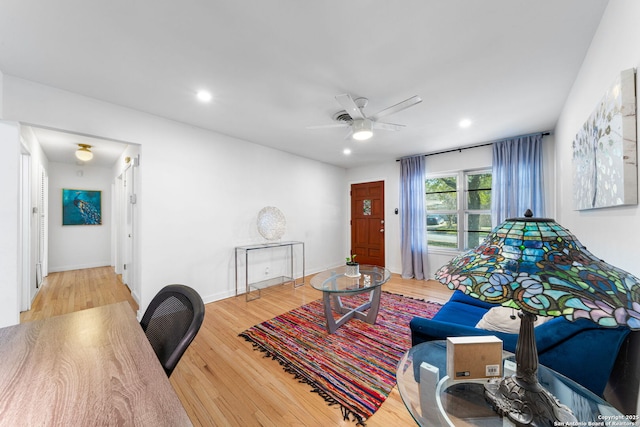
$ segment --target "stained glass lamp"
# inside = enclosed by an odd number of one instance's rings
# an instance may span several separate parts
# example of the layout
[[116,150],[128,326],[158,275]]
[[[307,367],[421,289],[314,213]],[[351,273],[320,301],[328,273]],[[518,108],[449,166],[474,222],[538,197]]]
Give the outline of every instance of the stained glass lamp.
[[595,257],[567,230],[551,219],[533,218],[530,210],[522,218],[509,219],[494,229],[478,247],[460,255],[437,271],[435,278],[452,289],[458,289],[475,298],[520,310],[521,323],[516,351],[517,372],[511,377],[489,381],[485,387],[485,395],[496,410],[519,425],[544,426],[577,421],[570,410],[542,387],[537,380],[538,358],[533,324],[537,316],[563,316],[571,321],[580,318],[586,318],[604,327],[627,326],[632,329],[640,329],[640,282],[638,278]]

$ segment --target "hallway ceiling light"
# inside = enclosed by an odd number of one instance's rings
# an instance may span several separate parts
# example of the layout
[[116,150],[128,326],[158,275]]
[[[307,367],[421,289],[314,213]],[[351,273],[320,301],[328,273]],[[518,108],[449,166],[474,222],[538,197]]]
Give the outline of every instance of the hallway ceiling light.
[[75,151],[76,158],[82,161],[88,161],[92,159],[94,154],[90,151],[91,145],[83,144],[78,144],[78,148],[76,152]]

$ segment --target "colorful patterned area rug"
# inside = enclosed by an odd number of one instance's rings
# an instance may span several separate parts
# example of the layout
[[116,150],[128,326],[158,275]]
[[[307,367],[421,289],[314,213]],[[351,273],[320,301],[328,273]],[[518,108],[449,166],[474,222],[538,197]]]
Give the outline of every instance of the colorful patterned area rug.
[[[379,314],[375,326],[356,319],[351,319],[333,334],[327,334],[322,300],[317,300],[252,327],[239,334],[257,348],[278,362],[298,379],[308,384],[331,405],[340,405],[344,420],[351,419],[361,426],[380,407],[396,384],[395,374],[397,364],[402,356],[411,346],[409,323],[414,316],[432,318],[442,305],[382,291]],[[361,304],[365,298],[361,295],[342,299],[345,305]]]

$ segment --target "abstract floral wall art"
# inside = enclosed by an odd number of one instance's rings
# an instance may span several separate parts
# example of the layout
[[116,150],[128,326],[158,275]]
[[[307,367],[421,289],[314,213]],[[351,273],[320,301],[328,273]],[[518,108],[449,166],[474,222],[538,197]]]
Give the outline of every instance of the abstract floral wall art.
[[573,143],[573,179],[574,209],[581,210],[626,205],[637,204],[637,155],[636,120],[635,69],[630,69],[621,72],[577,134]]
[[62,189],[63,225],[102,225],[101,212],[101,191],[82,190],[72,189]]

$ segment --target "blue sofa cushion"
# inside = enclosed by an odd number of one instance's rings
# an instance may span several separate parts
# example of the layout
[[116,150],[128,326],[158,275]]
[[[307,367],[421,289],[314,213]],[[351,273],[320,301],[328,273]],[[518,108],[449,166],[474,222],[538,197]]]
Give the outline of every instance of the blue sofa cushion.
[[445,304],[432,319],[442,322],[452,322],[464,325],[475,326],[487,311],[487,309],[480,307],[466,304],[454,301]]

